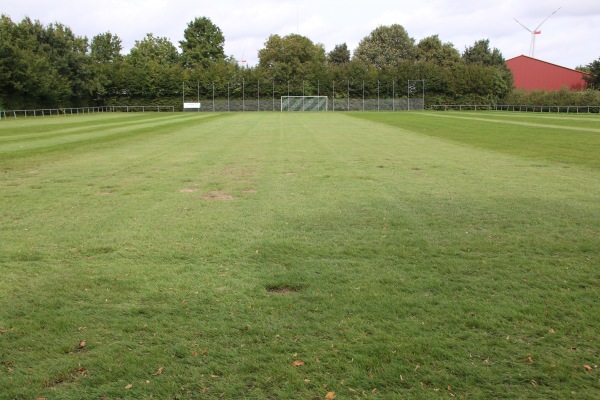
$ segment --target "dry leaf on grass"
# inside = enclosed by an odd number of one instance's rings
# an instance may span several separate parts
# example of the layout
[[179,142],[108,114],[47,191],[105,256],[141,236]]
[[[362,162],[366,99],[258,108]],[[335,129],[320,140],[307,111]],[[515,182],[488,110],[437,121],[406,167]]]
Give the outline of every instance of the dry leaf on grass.
[[296,360],[291,364],[295,367],[303,366],[305,363],[301,360]]
[[332,400],[336,398],[335,392],[328,392],[325,397],[325,400]]
[[129,384],[125,386],[124,389],[127,390],[131,389],[133,386],[133,384]]
[[528,363],[532,363],[534,360],[533,361],[532,357],[528,357],[524,359],[524,362]]
[[592,367],[588,365],[584,365],[583,367],[585,371],[592,371]]
[[162,374],[164,370],[164,367],[160,367],[156,373],[152,374],[152,376],[157,376]]

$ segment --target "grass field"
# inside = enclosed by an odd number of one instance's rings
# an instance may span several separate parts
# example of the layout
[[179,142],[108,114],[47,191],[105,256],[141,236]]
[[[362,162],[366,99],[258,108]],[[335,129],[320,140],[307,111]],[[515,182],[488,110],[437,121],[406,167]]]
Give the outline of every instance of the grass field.
[[0,121],[0,399],[431,399],[597,399],[600,395],[600,118],[593,115],[541,115],[510,113],[353,113],[109,114]]

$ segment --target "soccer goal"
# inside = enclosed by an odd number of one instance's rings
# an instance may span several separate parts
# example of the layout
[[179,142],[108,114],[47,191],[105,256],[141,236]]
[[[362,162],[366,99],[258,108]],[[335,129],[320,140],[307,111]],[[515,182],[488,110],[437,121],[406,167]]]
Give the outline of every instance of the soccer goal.
[[328,111],[328,96],[281,96],[281,111]]

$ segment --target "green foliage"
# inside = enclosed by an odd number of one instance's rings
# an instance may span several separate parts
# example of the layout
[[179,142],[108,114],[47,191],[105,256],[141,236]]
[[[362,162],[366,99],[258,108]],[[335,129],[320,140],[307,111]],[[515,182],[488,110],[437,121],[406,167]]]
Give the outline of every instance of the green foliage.
[[487,89],[479,90],[476,94],[485,95],[487,99],[486,103],[494,103],[505,97],[512,90],[514,78],[511,72],[506,65],[505,60],[500,51],[496,48],[491,49],[489,45],[489,39],[476,41],[472,46],[466,48],[462,56],[466,64],[474,66],[480,66],[487,67],[486,74],[487,74],[486,81]]
[[116,35],[108,32],[94,36],[90,46],[90,56],[92,60],[98,63],[108,63],[117,61],[121,59],[122,43],[121,39]]
[[489,43],[489,39],[476,41],[472,46],[466,48],[462,56],[465,62],[469,64],[477,64],[489,66],[501,66],[505,65],[505,61],[500,51],[496,48],[490,49]]
[[258,52],[259,60],[259,64],[258,68],[263,70],[263,73],[273,79],[281,81],[293,81],[298,82],[303,80],[316,81],[324,72],[326,56],[323,45],[319,44],[315,44],[308,38],[304,36],[296,34],[292,34],[282,37],[278,35],[271,35],[265,44],[265,47]]
[[574,91],[564,88],[558,91],[550,91],[540,90],[526,91],[521,89],[512,91],[506,96],[504,100],[506,104],[528,105],[535,106],[597,106],[600,102],[600,91],[590,89],[585,91]]
[[409,36],[404,27],[398,24],[394,24],[389,26],[381,26],[372,31],[369,35],[361,40],[357,48],[354,52],[353,58],[364,63],[371,64],[378,68],[397,65],[400,61],[414,61],[417,57],[417,51],[414,44],[415,40]]
[[589,64],[587,65],[582,65],[575,67],[575,71],[576,70],[581,72],[590,73],[590,69]]
[[591,75],[583,77],[593,90],[594,89],[600,90],[600,58],[594,61],[587,65],[587,72]]
[[333,50],[327,54],[327,62],[334,64],[344,64],[350,62],[350,51],[348,48],[346,42],[335,46]]
[[417,44],[417,59],[422,62],[432,62],[441,66],[447,66],[459,62],[461,60],[459,51],[454,47],[452,43],[442,43],[437,34],[423,39]]
[[124,71],[127,81],[122,83],[126,94],[130,96],[151,99],[163,96],[169,96],[179,91],[182,79],[182,68],[178,62],[178,53],[176,47],[165,37],[155,37],[151,34],[147,34],[143,40],[136,42],[129,55],[125,58]]
[[175,64],[178,60],[179,55],[175,46],[165,37],[155,37],[152,33],[148,33],[144,39],[136,41],[127,58],[132,65],[140,68],[152,64],[160,66],[169,66]]
[[183,65],[187,68],[201,67],[206,68],[212,63],[221,62],[225,60],[224,48],[225,38],[220,28],[213,23],[210,19],[206,17],[196,18],[190,22],[184,32],[184,40],[179,42],[182,50],[181,61]]
[[90,60],[87,54],[88,44],[86,38],[78,37],[67,27],[58,23],[44,26],[38,21],[32,21],[28,18],[23,19],[19,24],[15,24],[9,17],[2,15],[0,22],[1,33],[0,38],[0,98],[6,107],[22,107],[27,105],[53,107],[86,104],[91,94],[90,85],[94,78]]

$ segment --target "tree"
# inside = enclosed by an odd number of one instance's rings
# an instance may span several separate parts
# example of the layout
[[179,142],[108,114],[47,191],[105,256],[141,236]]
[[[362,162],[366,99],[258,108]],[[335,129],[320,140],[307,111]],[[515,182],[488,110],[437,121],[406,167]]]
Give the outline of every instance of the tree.
[[489,39],[475,41],[473,46],[466,48],[462,56],[464,61],[469,64],[479,64],[489,66],[501,66],[505,65],[505,60],[500,51],[496,48],[490,49],[489,43]]
[[225,61],[224,47],[225,39],[221,29],[214,24],[209,18],[204,17],[196,18],[190,22],[184,32],[184,40],[179,42],[182,50],[182,62],[185,67],[192,67],[198,65],[207,68],[211,63]]
[[489,39],[475,41],[473,46],[466,48],[462,56],[466,64],[476,66],[490,67],[493,71],[485,72],[491,74],[488,79],[493,83],[488,93],[490,100],[496,101],[504,97],[512,90],[513,86],[514,78],[511,71],[507,66],[505,60],[500,51],[496,48],[490,49]]
[[448,66],[461,61],[460,54],[459,52],[452,43],[442,43],[437,34],[423,39],[417,44],[417,60],[425,62],[432,62],[440,66]]
[[8,105],[15,107],[55,107],[81,104],[88,101],[93,89],[93,73],[87,52],[88,46],[87,38],[77,36],[67,27],[59,23],[44,26],[38,21],[32,21],[26,17],[18,24],[14,24],[9,17],[2,15],[0,25],[2,32],[0,36],[0,95]]
[[90,47],[90,55],[93,60],[99,63],[105,63],[114,62],[122,57],[120,53],[122,50],[122,41],[118,36],[108,32],[100,34],[93,37]]
[[296,34],[292,34],[282,37],[276,34],[270,36],[265,44],[265,47],[258,52],[259,62],[259,68],[263,70],[267,76],[280,81],[299,80],[316,80],[323,73],[326,57],[323,45],[319,44],[314,44],[309,38]]
[[143,40],[137,41],[126,58],[125,73],[127,77],[127,93],[132,96],[142,96],[146,98],[155,98],[169,94],[181,84],[181,71],[178,71],[181,67],[178,63],[178,53],[176,48],[167,38],[161,37],[156,37],[150,32]]
[[123,68],[123,57],[121,54],[122,46],[120,37],[109,32],[107,32],[93,37],[90,47],[90,56],[94,64],[96,80],[96,87],[94,91],[94,99],[101,101],[108,95],[117,95],[122,82],[119,78],[123,75],[120,73]]
[[600,90],[600,58],[594,61],[587,65],[588,70],[590,74],[584,76],[585,81],[593,88]]
[[51,61],[55,66],[60,74],[66,77],[70,82],[72,89],[72,96],[76,98],[90,93],[87,83],[92,79],[92,73],[88,51],[89,46],[87,37],[82,37],[75,35],[73,31],[68,27],[59,23],[55,23],[47,26],[45,40],[42,41],[45,48],[48,48],[47,53]]
[[327,58],[328,62],[334,64],[344,64],[350,62],[350,51],[348,48],[346,42],[340,45],[336,45],[332,51],[328,53]]
[[148,33],[145,38],[140,41],[135,40],[135,45],[131,50],[128,58],[135,66],[141,66],[153,62],[164,66],[174,64],[178,59],[178,53],[176,48],[166,37],[154,37],[153,33]]
[[404,27],[398,24],[394,24],[390,26],[381,26],[372,31],[368,36],[362,39],[354,53],[354,59],[381,68],[385,66],[393,66],[404,60],[415,60],[417,54],[414,43],[414,39],[410,37]]

